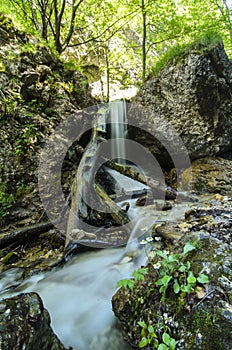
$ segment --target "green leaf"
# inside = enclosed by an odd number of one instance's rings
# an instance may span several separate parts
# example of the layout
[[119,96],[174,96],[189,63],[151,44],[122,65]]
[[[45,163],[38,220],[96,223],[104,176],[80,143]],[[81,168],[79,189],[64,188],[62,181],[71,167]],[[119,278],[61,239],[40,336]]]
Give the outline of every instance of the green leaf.
[[172,338],[171,339],[169,343],[170,350],[174,350],[176,345],[176,340]]
[[188,275],[187,282],[190,284],[195,284],[197,279],[196,278],[191,270]]
[[197,281],[202,284],[210,282],[209,281],[209,280],[208,276],[204,274],[200,274],[197,278]]
[[167,333],[165,331],[162,336],[162,338],[163,342],[167,345],[169,345],[170,337],[171,336]]
[[181,285],[180,288],[182,292],[186,293],[190,293],[192,291],[192,287],[189,283],[189,285]]
[[171,262],[179,262],[179,254],[172,254],[168,256],[168,261]]
[[183,272],[187,271],[186,270],[186,267],[183,263],[179,268],[178,271]]
[[179,283],[176,281],[173,286],[174,293],[177,294],[179,293],[180,289]]
[[160,344],[157,349],[158,350],[168,350],[168,347],[164,344]]
[[149,325],[148,328],[149,333],[155,333],[154,328],[152,325]]
[[139,344],[139,348],[141,348],[145,347],[148,343],[148,339],[146,338],[142,338],[142,339]]
[[139,268],[139,269],[134,271],[132,274],[132,276],[133,276],[135,280],[144,280],[144,276],[148,273],[148,268]]
[[168,286],[169,283],[172,278],[172,276],[164,275],[166,276],[163,276],[161,280],[162,280],[162,284],[165,286]]
[[195,250],[196,248],[194,245],[189,242],[187,242],[184,247],[183,254],[184,255],[185,255],[191,251]]
[[143,321],[138,321],[138,325],[142,327],[143,328],[147,328],[147,326],[145,322]]
[[136,283],[132,280],[128,279],[121,279],[123,280],[119,280],[116,285],[116,288],[125,287],[123,288],[128,288],[132,291],[134,288],[134,284]]

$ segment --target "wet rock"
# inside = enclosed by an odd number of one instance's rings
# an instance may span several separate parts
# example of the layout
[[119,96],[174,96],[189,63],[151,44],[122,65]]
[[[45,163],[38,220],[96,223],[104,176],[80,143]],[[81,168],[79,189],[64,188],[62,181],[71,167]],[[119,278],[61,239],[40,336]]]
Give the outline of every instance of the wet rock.
[[[231,210],[232,212],[231,198],[215,195],[202,202],[186,212],[186,219],[180,222],[164,224],[153,228],[154,235],[160,235],[165,238],[170,237],[168,245],[168,251],[163,251],[168,261],[168,266],[173,265],[172,258],[168,258],[170,254],[179,254],[183,252],[183,247],[187,244],[195,242],[196,248],[190,251],[183,260],[185,264],[190,264],[189,270],[194,276],[198,276],[202,273],[208,276],[208,282],[201,284],[197,283],[194,289],[190,290],[184,297],[174,287],[175,280],[181,281],[184,276],[180,278],[181,270],[171,270],[166,266],[166,277],[171,276],[171,281],[166,290],[165,297],[161,296],[160,286],[155,284],[160,277],[161,261],[155,250],[147,266],[148,272],[143,281],[137,281],[132,289],[121,287],[113,297],[112,302],[114,312],[123,325],[128,335],[128,339],[137,349],[143,337],[149,340],[142,348],[149,350],[152,346],[153,342],[157,340],[159,344],[163,343],[163,333],[167,332],[176,342],[176,349],[190,350],[212,350],[216,349],[225,350],[232,348],[232,306],[231,302],[232,280],[232,250],[231,246],[232,234]],[[147,325],[142,329],[138,322],[142,321]],[[174,235],[176,245],[169,245]],[[149,324],[152,328],[148,329]]]
[[22,294],[18,296],[6,299],[0,302],[0,326],[1,330],[0,335],[0,348],[3,350],[15,349],[16,350],[24,349],[31,350],[65,350],[65,349],[51,328],[50,325],[51,320],[48,312],[44,307],[41,299],[37,293],[29,293],[27,294]]
[[[232,100],[232,66],[221,43],[214,47],[201,50],[186,51],[186,55],[170,63],[155,77],[147,81],[134,99],[128,118],[132,125],[137,125],[135,129],[131,128],[130,133],[131,137],[146,146],[165,167],[172,164],[170,156],[178,158],[180,145],[177,140],[178,136],[183,142],[191,159],[192,160],[209,155],[217,155],[231,148]],[[171,131],[175,130],[177,137]],[[170,147],[168,153],[165,148]]]
[[[43,271],[51,270],[55,266],[62,263],[64,255],[64,241],[55,229],[53,229],[34,237],[30,237],[30,230],[26,236],[21,238],[21,240],[9,243],[5,248],[1,248],[0,253],[0,279],[4,278],[5,272],[17,268],[21,270],[21,280],[36,273]],[[0,236],[0,237],[4,239],[4,232]]]
[[218,193],[222,195],[232,196],[232,175],[231,171],[232,165],[232,160],[219,157],[216,158],[212,157],[208,157],[197,160],[193,161],[191,168],[185,170],[181,176],[181,180],[184,188],[189,188],[193,191],[198,194],[209,193]]

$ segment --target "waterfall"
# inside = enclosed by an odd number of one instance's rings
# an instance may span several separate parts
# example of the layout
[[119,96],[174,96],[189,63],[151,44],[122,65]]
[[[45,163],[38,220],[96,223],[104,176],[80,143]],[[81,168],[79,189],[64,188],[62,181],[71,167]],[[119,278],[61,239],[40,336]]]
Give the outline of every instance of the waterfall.
[[126,159],[126,153],[125,140],[127,132],[127,123],[126,102],[124,100],[120,100],[116,101],[110,102],[110,121],[111,139],[116,141],[112,142],[111,155],[112,159],[116,160],[119,163],[124,164]]

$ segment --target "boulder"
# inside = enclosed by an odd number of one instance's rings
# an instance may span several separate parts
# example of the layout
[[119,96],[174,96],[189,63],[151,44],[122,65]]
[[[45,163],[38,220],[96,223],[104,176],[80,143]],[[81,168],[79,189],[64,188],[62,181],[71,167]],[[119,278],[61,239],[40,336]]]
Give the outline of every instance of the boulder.
[[[232,307],[231,302],[232,282],[232,275],[231,242],[232,238],[231,223],[231,199],[218,194],[186,212],[184,221],[177,223],[161,225],[162,230],[155,226],[153,235],[160,235],[166,240],[170,237],[170,241],[166,245],[166,249],[161,252],[165,258],[160,258],[153,242],[154,247],[149,254],[150,258],[144,278],[135,280],[133,288],[121,286],[112,299],[113,311],[121,322],[128,335],[128,341],[136,348],[150,349],[155,348],[160,344],[160,349],[166,349],[168,344],[176,343],[176,348],[184,350],[212,350],[216,349],[225,350],[232,348]],[[199,282],[185,295],[179,291],[176,282],[180,283],[180,288],[184,288],[194,275],[196,277],[203,273],[209,279],[203,283]],[[162,284],[168,285],[164,295],[160,288],[161,284],[156,282],[163,276]],[[183,254],[183,247],[190,247],[189,252],[182,256],[177,254]],[[175,245],[169,245],[174,237]],[[180,268],[180,260],[185,266]],[[196,247],[192,250],[192,244]]]
[[21,294],[15,297],[5,299],[0,302],[0,326],[1,330],[0,335],[0,348],[3,350],[7,350],[11,349],[18,350],[24,349],[31,350],[65,350],[65,348],[54,333],[50,326],[51,320],[48,312],[44,307],[41,299],[37,293],[29,293],[27,294]]
[[[130,136],[148,148],[164,166],[170,166],[173,155],[178,154],[181,143],[178,142],[178,137],[182,141],[191,160],[210,155],[216,155],[221,154],[231,148],[232,108],[232,65],[224,51],[223,44],[219,43],[215,47],[197,49],[186,51],[185,55],[170,62],[157,76],[150,79],[144,84],[133,101],[129,113],[128,121],[137,128],[131,127]],[[167,150],[170,145],[171,149]]]

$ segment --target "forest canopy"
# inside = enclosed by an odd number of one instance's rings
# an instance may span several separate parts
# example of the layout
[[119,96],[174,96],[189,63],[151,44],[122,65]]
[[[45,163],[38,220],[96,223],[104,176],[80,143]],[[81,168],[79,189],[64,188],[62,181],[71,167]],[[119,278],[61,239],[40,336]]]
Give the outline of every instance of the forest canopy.
[[98,82],[101,86],[101,99],[109,100],[110,90],[114,85],[123,88],[138,86],[146,80],[149,74],[154,74],[169,60],[176,55],[181,54],[185,48],[197,42],[204,46],[222,40],[228,56],[232,57],[232,0],[226,0],[129,0],[111,0],[105,1],[97,0],[0,0],[0,10],[10,16],[23,29],[30,33],[38,35],[42,40],[66,60],[71,61],[88,79],[92,83]]

